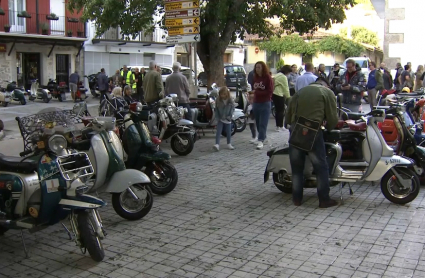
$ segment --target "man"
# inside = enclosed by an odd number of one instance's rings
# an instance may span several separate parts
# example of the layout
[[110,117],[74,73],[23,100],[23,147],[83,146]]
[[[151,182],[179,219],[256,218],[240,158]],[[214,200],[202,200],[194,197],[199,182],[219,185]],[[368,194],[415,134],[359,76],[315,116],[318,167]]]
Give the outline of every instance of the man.
[[115,87],[122,87],[123,79],[123,77],[121,75],[119,70],[116,70],[116,72],[114,76],[113,75],[113,80]]
[[382,70],[383,74],[383,79],[384,89],[389,90],[391,90],[393,87],[393,79],[391,74],[387,67]]
[[413,80],[411,74],[411,68],[409,65],[405,65],[404,68],[405,69],[399,77],[399,82],[401,86],[401,88],[408,87],[412,92],[413,88]]
[[158,67],[155,61],[150,61],[149,66],[149,71],[144,78],[143,83],[143,89],[145,96],[145,102],[149,104],[153,103],[159,100],[160,99],[160,95],[163,90],[163,84],[161,74],[157,71],[157,67]]
[[401,65],[401,63],[397,63],[396,66],[396,74],[394,80],[394,84],[396,91],[401,91],[402,87],[401,86],[399,77],[400,77],[403,71],[403,69]]
[[[301,206],[303,195],[304,178],[305,156],[309,155],[312,164],[317,178],[317,192],[319,199],[319,208],[326,208],[338,205],[335,200],[330,199],[329,194],[329,171],[326,156],[325,145],[323,137],[323,131],[319,130],[311,151],[307,152],[299,149],[291,145],[289,147],[289,153],[292,172],[293,202],[295,206]],[[319,77],[316,82],[310,84],[298,91],[291,99],[287,111],[286,117],[287,124],[295,123],[297,117],[304,117],[321,123],[326,121],[326,127],[328,131],[334,129],[338,121],[336,98],[333,92],[327,88],[327,80]]]
[[251,90],[252,90],[255,88],[253,87],[254,83],[254,70],[256,69],[253,69],[253,70],[249,72],[248,77],[248,82],[251,86]]
[[290,96],[293,96],[295,93],[295,85],[297,80],[299,76],[297,72],[297,65],[293,64],[291,67],[292,72],[290,72],[287,76],[290,93]]
[[353,59],[349,59],[346,63],[347,70],[340,77],[339,81],[337,85],[337,91],[342,93],[343,97],[342,104],[343,102],[343,106],[353,112],[359,112],[361,104],[362,94],[366,89],[366,84],[365,77],[360,68]]
[[299,77],[297,79],[295,86],[295,91],[297,92],[303,88],[316,81],[317,78],[318,77],[313,74],[314,68],[313,64],[311,63],[306,63],[305,66],[305,73]]
[[173,73],[166,78],[165,87],[165,95],[168,95],[174,93],[178,95],[179,102],[178,105],[187,108],[188,112],[187,111],[186,117],[188,120],[192,120],[192,115],[190,107],[189,100],[190,93],[189,84],[187,79],[181,72],[181,65],[179,62],[175,62],[172,67]]
[[383,73],[386,67],[386,64],[383,62],[380,64],[380,68]]
[[105,69],[103,67],[97,77],[97,85],[100,92],[100,103],[101,103],[103,99],[104,99],[109,88],[109,82],[107,77],[105,73]]
[[316,75],[319,77],[321,77],[325,79],[327,79],[327,76],[325,72],[325,65],[323,64],[319,64],[319,67],[318,67]]
[[145,70],[142,66],[139,73],[139,69],[137,68],[135,68],[135,73],[134,71],[136,86],[136,90],[137,100],[142,102],[143,100],[144,102],[143,87],[143,80],[146,73],[145,74]]
[[79,76],[77,70],[75,70],[75,72],[70,75],[69,81],[69,85],[71,93],[72,98],[75,102],[75,94],[77,91],[80,77]]
[[377,105],[377,102],[376,95],[380,93],[378,92],[384,88],[383,81],[383,73],[379,70],[381,69],[376,69],[376,63],[374,62],[370,62],[369,65],[370,72],[369,74],[367,83],[368,97],[371,110],[373,110],[373,107]]
[[123,78],[122,83],[122,88],[123,88],[127,85],[129,85],[132,89],[133,90],[136,88],[135,77],[133,73],[129,70],[128,69],[126,65],[125,66],[124,64],[123,69],[120,74]]
[[336,87],[338,83],[340,76],[339,77],[340,69],[339,63],[335,63],[333,67],[330,72],[328,81],[330,84],[330,89],[332,89],[333,90],[335,94],[337,94],[336,89]]

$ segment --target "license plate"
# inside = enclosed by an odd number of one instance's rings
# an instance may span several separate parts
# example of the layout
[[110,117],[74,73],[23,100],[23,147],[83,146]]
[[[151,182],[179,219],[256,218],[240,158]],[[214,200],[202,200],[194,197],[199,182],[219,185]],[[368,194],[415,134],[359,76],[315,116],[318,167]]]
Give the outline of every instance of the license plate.
[[230,78],[231,82],[236,82],[236,78],[231,78],[231,80]]
[[4,102],[10,102],[10,97],[5,97]]

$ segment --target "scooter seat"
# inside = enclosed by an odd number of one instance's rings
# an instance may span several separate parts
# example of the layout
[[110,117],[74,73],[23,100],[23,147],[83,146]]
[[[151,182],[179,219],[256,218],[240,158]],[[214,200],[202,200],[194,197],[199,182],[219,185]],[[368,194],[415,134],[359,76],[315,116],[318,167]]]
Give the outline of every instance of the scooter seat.
[[345,121],[343,120],[338,120],[338,122],[335,128],[335,129],[339,130],[337,129],[342,129],[344,127],[345,123]]
[[[345,120],[358,120],[361,119],[362,116],[366,116],[365,115],[364,113],[352,112],[347,112],[342,114],[342,118]],[[348,116],[348,118],[346,119],[345,118]]]
[[171,159],[171,155],[167,153],[161,151],[157,151],[153,153],[145,153],[141,154],[140,158],[142,159],[146,159],[156,161],[160,161],[169,160]]
[[84,88],[79,88],[78,91],[79,89],[80,93],[86,93],[88,90]]
[[340,130],[333,130],[329,132],[325,132],[323,133],[324,139],[324,141],[330,143],[335,143],[339,141],[340,139],[340,134],[341,134]]
[[21,173],[30,174],[36,171],[37,171],[38,165],[38,160],[33,160],[26,158],[10,156],[5,156],[2,154],[0,154],[0,170],[3,171],[17,172]]
[[346,122],[351,130],[356,131],[366,131],[366,128],[367,126],[365,122],[357,123],[356,123],[353,121],[348,121]]

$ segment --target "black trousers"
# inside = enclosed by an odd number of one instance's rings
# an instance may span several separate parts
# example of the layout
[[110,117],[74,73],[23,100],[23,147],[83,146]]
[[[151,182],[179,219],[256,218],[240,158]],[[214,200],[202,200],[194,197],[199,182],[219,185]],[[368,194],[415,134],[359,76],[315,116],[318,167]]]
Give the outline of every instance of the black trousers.
[[283,127],[283,123],[285,110],[285,97],[281,96],[278,96],[274,94],[273,93],[272,97],[275,108],[275,112],[276,116],[275,115],[276,125],[278,127]]
[[295,88],[290,88],[290,96],[293,96],[296,92],[295,93]]
[[107,92],[107,91],[108,90],[102,90],[104,91],[100,91],[100,104],[105,97]]

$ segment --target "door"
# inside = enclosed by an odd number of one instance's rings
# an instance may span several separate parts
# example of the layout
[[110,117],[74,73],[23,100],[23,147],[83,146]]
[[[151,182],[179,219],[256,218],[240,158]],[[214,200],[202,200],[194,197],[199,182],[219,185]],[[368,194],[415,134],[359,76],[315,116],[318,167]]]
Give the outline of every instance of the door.
[[17,17],[18,13],[25,10],[26,4],[26,0],[8,0],[9,14],[9,22],[10,28],[11,26],[10,32],[20,32],[25,33],[26,31],[26,26],[25,28],[26,22],[26,18]]
[[145,66],[149,66],[149,62],[152,60],[155,60],[155,54],[153,53],[144,53],[143,56],[143,65]]
[[56,0],[54,1],[50,1],[50,11],[55,13],[59,18],[59,20],[50,20],[50,25],[51,35],[65,35],[65,4],[65,0]]
[[61,82],[65,82],[65,84],[68,84],[70,72],[69,71],[69,55],[63,54],[56,54],[56,80],[58,84]]
[[109,59],[110,75],[111,76],[115,74],[116,70],[120,70],[123,66],[124,65],[130,65],[130,54],[126,54],[110,53]]
[[40,62],[40,53],[22,53],[22,79],[26,90],[29,90],[31,87],[32,80],[37,79],[40,81],[40,71],[41,67]]

